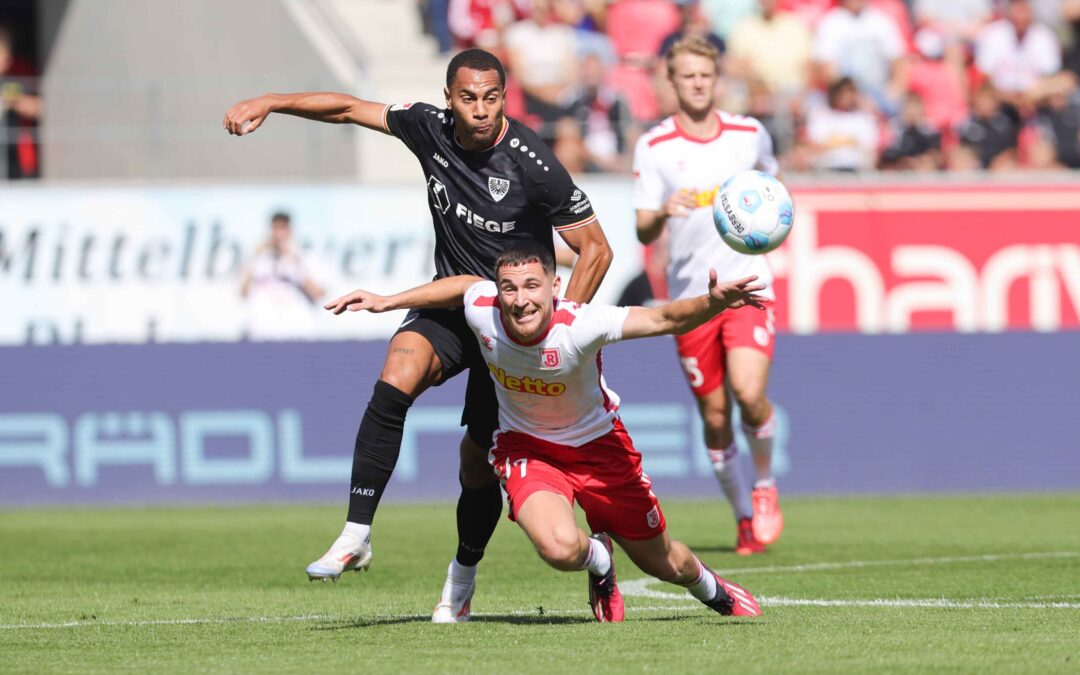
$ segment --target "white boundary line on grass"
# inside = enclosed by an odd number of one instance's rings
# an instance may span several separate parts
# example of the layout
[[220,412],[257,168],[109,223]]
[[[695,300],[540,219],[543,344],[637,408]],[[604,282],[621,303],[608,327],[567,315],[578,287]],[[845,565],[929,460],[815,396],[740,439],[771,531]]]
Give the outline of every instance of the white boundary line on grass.
[[1031,560],[1080,557],[1080,552],[1059,551],[1010,554],[989,554],[966,556],[927,557],[921,558],[811,563],[783,566],[738,567],[725,569],[719,572],[734,574],[800,572],[905,565],[932,565],[974,562],[994,562],[1004,560]]
[[[954,601],[941,598],[919,599],[811,599],[779,597],[759,597],[760,604],[766,607],[803,606],[826,607],[895,607],[961,609],[1080,609],[1080,602],[1002,602],[989,599]],[[995,554],[888,560],[876,560],[724,569],[724,574],[781,573],[903,565],[929,565],[1007,560],[1024,560],[1080,557],[1080,552],[1059,551],[1016,554]],[[234,623],[273,623],[326,621],[341,622],[356,621],[356,616],[305,615],[139,620],[79,620],[51,623],[0,624],[0,630],[41,630],[85,627],[215,625]],[[623,595],[675,601],[681,604],[666,606],[633,606],[626,608],[632,612],[658,612],[685,611],[696,606],[697,601],[683,593],[675,593],[650,589],[649,584],[663,583],[647,577],[620,582],[619,586]],[[475,616],[540,616],[535,611],[518,611],[478,613]],[[545,613],[550,616],[583,615],[591,613],[586,610],[553,610]],[[427,618],[419,615],[388,615],[375,615],[372,620]]]

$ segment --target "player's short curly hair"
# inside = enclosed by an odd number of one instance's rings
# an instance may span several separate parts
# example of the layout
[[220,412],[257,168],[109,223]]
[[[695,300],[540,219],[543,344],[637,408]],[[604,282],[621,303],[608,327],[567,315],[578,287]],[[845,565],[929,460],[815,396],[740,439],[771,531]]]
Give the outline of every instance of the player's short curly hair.
[[451,59],[448,65],[446,75],[446,86],[450,87],[459,69],[465,68],[482,71],[494,70],[498,74],[500,87],[505,89],[506,83],[506,77],[504,68],[500,60],[489,52],[476,48],[471,48],[460,52]]
[[555,269],[555,262],[553,252],[536,241],[522,241],[509,244],[497,258],[494,267],[494,272],[497,278],[500,270],[504,267],[515,267],[530,263],[539,263],[546,274],[551,275]]
[[690,35],[682,38],[675,42],[668,50],[666,54],[666,64],[669,77],[674,74],[673,63],[676,56],[683,53],[688,53],[709,58],[716,64],[719,65],[719,61],[720,53],[715,46],[705,39],[699,36],[694,35]]

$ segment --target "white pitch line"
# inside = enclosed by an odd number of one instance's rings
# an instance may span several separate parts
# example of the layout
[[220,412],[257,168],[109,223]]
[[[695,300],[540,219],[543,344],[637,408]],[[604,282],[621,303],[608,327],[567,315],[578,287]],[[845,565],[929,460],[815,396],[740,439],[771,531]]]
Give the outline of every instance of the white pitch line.
[[993,562],[1005,560],[1031,560],[1080,557],[1080,552],[1064,551],[1015,554],[989,554],[966,556],[952,556],[883,560],[870,560],[812,563],[783,566],[737,567],[717,571],[725,574],[779,573],[800,572],[902,565],[932,565],[977,562]]

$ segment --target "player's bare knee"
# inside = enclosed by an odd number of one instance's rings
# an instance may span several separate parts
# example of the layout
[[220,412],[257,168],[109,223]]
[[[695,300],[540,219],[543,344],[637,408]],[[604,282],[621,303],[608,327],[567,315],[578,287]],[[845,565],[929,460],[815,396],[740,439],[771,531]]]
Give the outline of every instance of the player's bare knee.
[[576,570],[581,566],[582,550],[580,539],[576,530],[571,531],[555,530],[534,541],[538,553],[543,560],[554,568],[565,571]]

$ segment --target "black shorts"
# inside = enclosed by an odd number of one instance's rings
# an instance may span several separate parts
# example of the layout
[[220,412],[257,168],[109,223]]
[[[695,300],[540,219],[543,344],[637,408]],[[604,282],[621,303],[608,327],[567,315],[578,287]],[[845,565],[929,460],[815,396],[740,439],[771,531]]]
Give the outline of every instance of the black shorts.
[[480,351],[478,341],[466,322],[463,308],[411,310],[395,333],[414,332],[426,338],[432,346],[442,365],[442,377],[438,385],[467,369],[469,373],[461,422],[474,442],[486,449],[491,449],[493,433],[498,429],[498,404],[492,380]]

